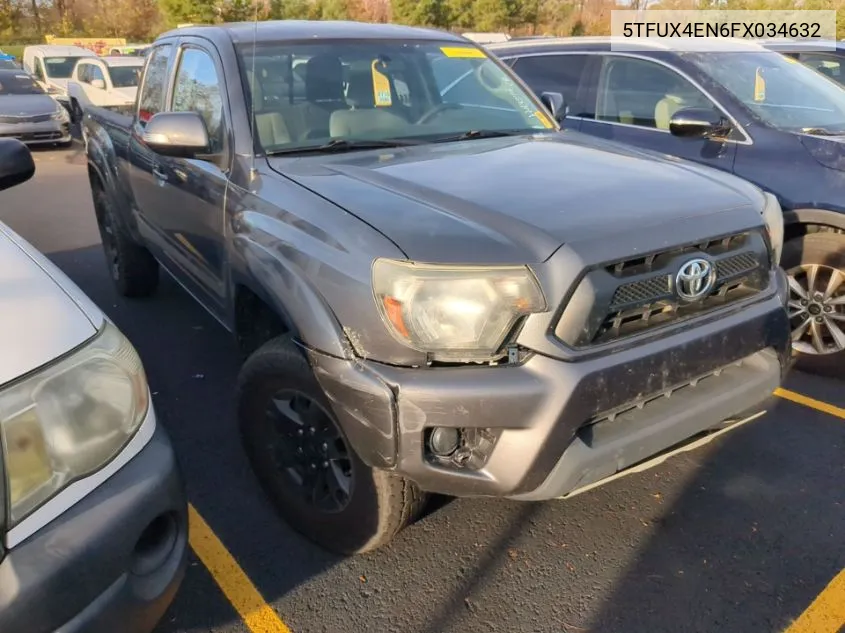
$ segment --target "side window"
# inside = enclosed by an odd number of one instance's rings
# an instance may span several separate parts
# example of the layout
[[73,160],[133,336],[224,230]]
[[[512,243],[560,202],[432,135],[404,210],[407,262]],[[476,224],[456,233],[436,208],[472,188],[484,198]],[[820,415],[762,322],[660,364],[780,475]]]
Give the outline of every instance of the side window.
[[505,102],[488,91],[479,81],[473,71],[474,66],[469,59],[436,57],[431,64],[431,68],[437,88],[443,103],[453,103],[468,106],[474,106],[500,108],[513,108]]
[[[566,55],[549,55],[525,57],[519,58],[512,66],[514,70],[529,86],[538,95],[545,91],[560,92],[571,109],[577,101],[579,87],[588,61],[588,55],[564,54]],[[576,116],[581,116],[585,114],[572,109],[571,113]]]
[[842,69],[840,58],[833,55],[829,55],[817,53],[800,53],[799,60],[804,64],[825,75],[840,84],[845,84],[845,76]]
[[714,108],[712,102],[699,90],[674,70],[657,63],[641,59],[607,56],[604,61],[598,89],[595,119],[663,130],[668,130],[671,117],[680,109],[689,107]]
[[80,63],[77,67],[76,73],[78,81],[82,83],[90,83],[88,72],[90,65],[84,63]]
[[88,67],[88,78],[89,82],[98,79],[105,81],[105,78],[101,68],[97,65],[89,64]]
[[177,112],[194,111],[200,114],[205,122],[211,144],[211,153],[221,152],[224,147],[223,104],[219,81],[213,59],[204,51],[194,48],[185,48],[182,52],[175,80],[171,110]]
[[144,124],[154,115],[164,110],[164,103],[167,85],[167,71],[172,50],[172,45],[166,44],[154,49],[148,57],[148,61],[144,74],[143,83],[140,91],[138,111],[138,119],[140,123]]
[[42,62],[40,58],[35,59],[34,67],[33,71],[35,76],[38,81],[45,81],[45,75]]

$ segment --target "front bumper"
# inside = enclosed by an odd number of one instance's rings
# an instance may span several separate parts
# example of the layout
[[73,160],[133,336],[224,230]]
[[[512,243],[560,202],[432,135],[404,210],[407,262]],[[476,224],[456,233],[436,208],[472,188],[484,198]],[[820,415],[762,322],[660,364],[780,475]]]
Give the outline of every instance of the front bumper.
[[54,120],[31,123],[0,123],[0,138],[14,138],[28,145],[67,143],[72,140],[69,121],[65,122]]
[[130,461],[95,490],[25,541],[8,551],[0,564],[0,631],[12,633],[146,633],[152,631],[175,595],[184,574],[187,548],[187,505],[182,481],[170,442],[164,430],[158,426],[148,444]]
[[[561,497],[601,481],[719,426],[724,420],[762,407],[782,381],[790,362],[789,325],[786,310],[786,276],[778,269],[775,282],[776,292],[756,303],[697,326],[606,355],[568,362],[534,353],[523,364],[488,367],[401,368],[360,360],[352,362],[310,351],[312,367],[355,451],[371,466],[389,469],[413,480],[424,490],[458,496],[489,495],[534,499]],[[473,470],[426,456],[425,433],[432,428],[488,429],[496,439],[482,466]]]

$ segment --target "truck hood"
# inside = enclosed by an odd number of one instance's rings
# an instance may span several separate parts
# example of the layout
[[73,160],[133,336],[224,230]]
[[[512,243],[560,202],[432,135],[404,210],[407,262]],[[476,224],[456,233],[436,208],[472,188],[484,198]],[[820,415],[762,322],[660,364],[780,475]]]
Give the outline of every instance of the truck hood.
[[632,229],[684,218],[696,218],[743,207],[762,210],[763,198],[759,189],[733,176],[676,159],[567,131],[562,133],[489,139],[345,153],[269,158],[271,168],[361,218],[397,244],[412,260],[460,263],[543,262],[562,244],[625,233]]
[[103,321],[103,315],[61,271],[6,226],[0,223],[0,350],[0,386],[53,361],[72,350],[96,334]]
[[0,114],[11,116],[30,116],[51,113],[57,111],[58,104],[51,96],[44,94],[30,94],[28,95],[6,95],[0,96]]

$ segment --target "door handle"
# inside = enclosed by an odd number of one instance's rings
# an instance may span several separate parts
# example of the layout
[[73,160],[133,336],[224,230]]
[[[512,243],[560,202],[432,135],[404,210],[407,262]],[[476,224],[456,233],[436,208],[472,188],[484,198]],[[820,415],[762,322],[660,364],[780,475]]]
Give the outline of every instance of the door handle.
[[154,166],[152,169],[152,173],[157,180],[162,184],[167,183],[167,177],[165,173],[161,171],[158,167]]

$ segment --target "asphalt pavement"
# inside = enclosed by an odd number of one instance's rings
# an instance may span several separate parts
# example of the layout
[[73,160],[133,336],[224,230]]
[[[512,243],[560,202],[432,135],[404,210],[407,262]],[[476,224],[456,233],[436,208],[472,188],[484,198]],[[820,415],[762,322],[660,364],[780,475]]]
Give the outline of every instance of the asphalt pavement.
[[[696,452],[683,454],[648,472],[632,475],[567,501],[529,504],[499,500],[436,500],[429,512],[382,551],[348,560],[327,554],[291,531],[266,503],[241,450],[233,413],[233,389],[240,362],[231,336],[168,277],[155,299],[131,301],[117,296],[108,277],[92,211],[84,158],[78,151],[36,151],[37,171],[32,182],[0,194],[0,218],[52,259],[113,319],[138,349],[144,361],[159,417],[172,437],[186,478],[190,502],[283,623],[296,633],[337,632],[468,633],[494,631],[577,633],[784,632],[845,565],[845,419],[782,399],[771,412]],[[224,595],[219,579],[193,555],[185,582],[156,633],[250,631],[235,609],[238,596]],[[845,408],[844,383],[794,373],[788,389]]]

